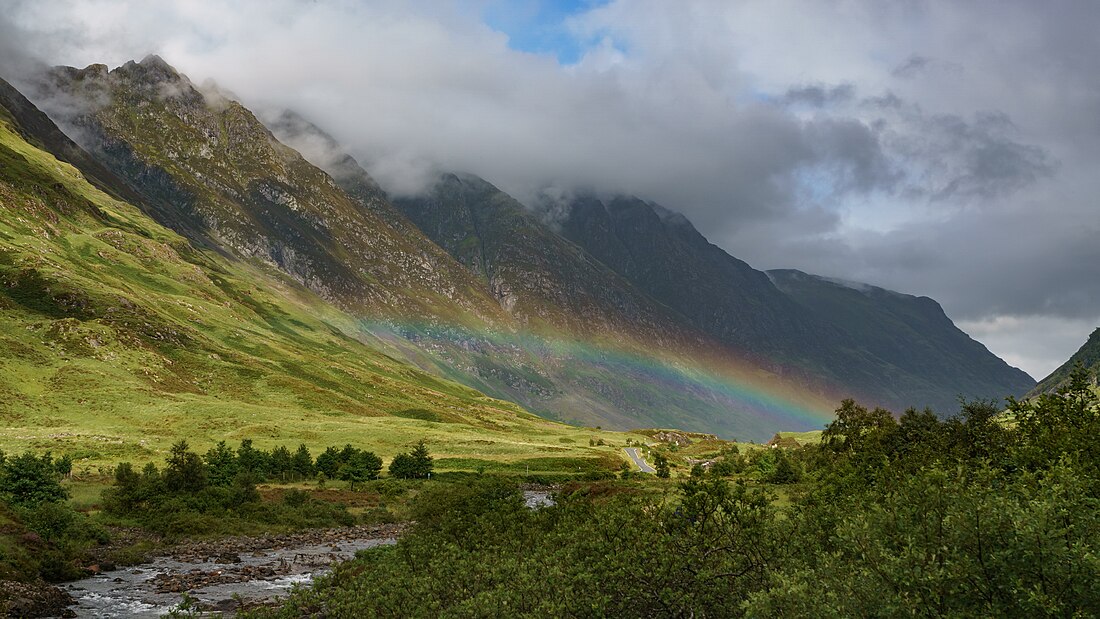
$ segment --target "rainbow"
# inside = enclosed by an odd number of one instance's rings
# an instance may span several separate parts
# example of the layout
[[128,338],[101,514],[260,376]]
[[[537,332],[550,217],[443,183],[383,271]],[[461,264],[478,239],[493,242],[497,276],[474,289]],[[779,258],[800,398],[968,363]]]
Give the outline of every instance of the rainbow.
[[[623,429],[658,426],[713,433],[741,440],[765,440],[777,432],[821,429],[832,419],[839,397],[825,389],[803,385],[764,370],[745,355],[738,355],[726,350],[654,350],[636,342],[606,338],[583,340],[561,335],[526,332],[507,333],[486,329],[411,321],[361,320],[354,328],[363,338],[372,340],[388,352],[419,367],[500,398],[516,401],[545,416],[584,425],[602,417],[584,413],[597,408],[610,425]],[[565,410],[539,407],[538,402],[524,401],[520,389],[512,390],[478,376],[478,371],[456,371],[454,362],[476,368],[503,359],[508,361],[492,367],[528,368],[531,381],[583,383],[595,393],[620,391],[617,398],[592,397],[565,403]]]

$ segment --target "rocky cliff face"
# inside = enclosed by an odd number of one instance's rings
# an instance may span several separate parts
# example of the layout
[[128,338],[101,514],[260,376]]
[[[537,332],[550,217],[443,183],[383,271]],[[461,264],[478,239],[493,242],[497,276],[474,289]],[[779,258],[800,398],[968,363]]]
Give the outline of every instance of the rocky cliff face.
[[[804,357],[804,351],[830,344],[831,335],[774,286],[767,276],[710,243],[683,217],[636,198],[620,197],[604,201],[591,197],[582,197],[572,203],[561,226],[561,233],[655,299],[678,311],[697,328],[723,343],[750,353],[762,362],[776,362],[777,367]],[[798,340],[802,344],[798,348],[783,345],[785,340]]]
[[111,71],[98,64],[85,69],[59,68],[51,76],[45,94],[47,101],[64,101],[65,105],[53,107],[84,147],[140,194],[155,219],[193,239],[277,266],[307,287],[342,307],[430,320],[443,315],[464,316],[494,324],[502,313],[469,275],[422,235],[396,230],[375,211],[350,198],[332,178],[276,139],[249,110],[213,89],[201,90],[155,55],[139,63],[129,62]]
[[656,347],[701,345],[703,338],[688,327],[682,317],[644,293],[620,275],[543,224],[520,203],[485,180],[472,175],[445,174],[423,197],[397,199],[395,203],[423,232],[484,281],[503,307],[527,325],[559,329],[580,337],[615,336],[637,340]]

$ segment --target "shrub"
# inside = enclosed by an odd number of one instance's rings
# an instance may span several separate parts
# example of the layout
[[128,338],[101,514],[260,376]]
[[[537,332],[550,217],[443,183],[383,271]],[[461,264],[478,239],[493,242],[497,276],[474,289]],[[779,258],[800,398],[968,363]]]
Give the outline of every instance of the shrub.
[[31,506],[46,502],[58,502],[68,498],[68,493],[61,485],[61,475],[51,456],[48,452],[39,457],[29,452],[17,456],[6,458],[0,468],[0,492],[12,505]]

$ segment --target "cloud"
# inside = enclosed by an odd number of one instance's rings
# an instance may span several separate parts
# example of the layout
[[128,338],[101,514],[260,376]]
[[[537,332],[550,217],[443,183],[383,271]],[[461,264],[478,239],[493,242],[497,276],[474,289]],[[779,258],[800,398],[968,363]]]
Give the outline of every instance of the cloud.
[[[17,0],[6,5],[0,28],[0,71],[27,66],[28,58],[82,66],[96,61],[116,65],[155,51],[200,83],[211,78],[259,112],[293,109],[341,140],[391,193],[414,193],[441,168],[477,173],[523,200],[533,201],[547,189],[634,193],[685,213],[714,242],[759,268],[791,267],[936,297],[953,317],[973,321],[1032,316],[1077,321],[1100,317],[1094,199],[1100,192],[1100,81],[1100,42],[1093,27],[1100,12],[1094,3],[981,0],[963,3],[881,2],[617,0],[567,15],[541,9],[511,18],[507,4],[460,0],[449,2],[245,0],[229,3]],[[525,41],[516,27],[549,34]]]
[[819,84],[790,88],[783,96],[781,100],[784,105],[795,105],[802,104],[817,108],[821,108],[833,103],[850,101],[854,97],[855,87],[851,84],[841,84],[831,87]]

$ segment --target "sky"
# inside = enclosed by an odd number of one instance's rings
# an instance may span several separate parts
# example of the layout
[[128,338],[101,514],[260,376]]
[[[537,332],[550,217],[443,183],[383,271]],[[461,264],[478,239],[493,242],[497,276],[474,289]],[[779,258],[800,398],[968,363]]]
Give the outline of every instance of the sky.
[[958,325],[1007,361],[1041,379],[1070,356],[1100,322],[1100,43],[1100,4],[1088,0],[858,1],[473,0],[381,1],[8,0],[0,20],[0,74],[15,82],[35,62],[84,66],[98,61],[113,66],[155,52],[197,82],[212,80],[256,111],[294,109],[342,141],[391,194],[416,193],[439,169],[475,172],[524,201],[575,191],[635,194],[686,214],[713,243],[758,268],[793,268],[935,298]]

